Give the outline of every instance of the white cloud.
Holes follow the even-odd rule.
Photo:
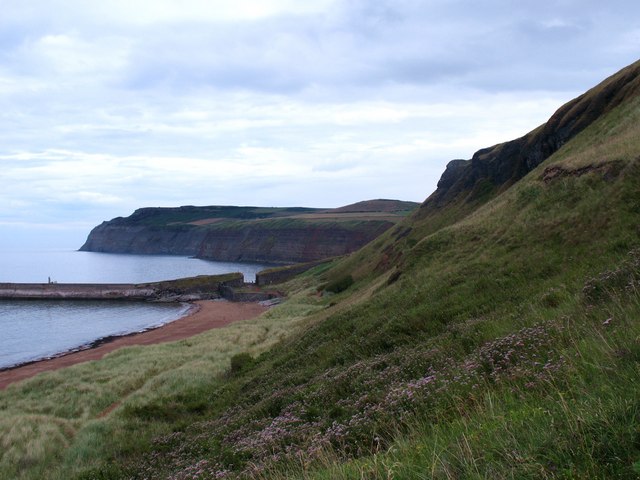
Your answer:
[[[216,22],[231,21],[251,21],[276,16],[281,14],[300,15],[319,12],[327,8],[333,2],[329,0],[314,0],[310,2],[301,2],[297,0],[235,0],[231,2],[227,0],[127,0],[113,0],[109,2],[102,2],[101,8],[91,8],[100,15],[104,15],[117,21],[143,25],[189,21],[212,21]]]
[[[520,136],[545,121],[558,106],[636,58],[638,30],[633,19],[640,15],[640,5],[618,0],[605,4],[593,0],[510,4],[497,0],[483,2],[328,0],[246,0],[228,1],[112,0],[101,2],[23,0],[5,3],[0,21],[0,160],[0,223],[96,223],[146,205],[227,204],[337,206],[376,196],[423,200],[433,189],[446,163],[453,158],[468,158],[479,148]]]

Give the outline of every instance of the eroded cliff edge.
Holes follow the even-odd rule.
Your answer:
[[[582,95],[570,101],[558,109],[546,123],[520,138],[477,151],[470,160],[452,160],[447,166],[438,183],[436,191],[424,202],[416,213],[417,218],[425,218],[444,208],[450,208],[457,205],[457,209],[465,213],[469,212],[461,204],[470,204],[471,209],[507,189],[548,158],[595,121],[630,99],[640,95],[640,61],[637,61],[608,78]],[[449,215],[449,222],[460,216]]]
[[[392,200],[376,200],[363,202],[336,209],[235,207],[212,206],[208,207],[142,208],[125,218],[119,217],[103,223],[92,230],[81,250],[86,251],[117,253],[190,255],[220,261],[236,261],[270,263],[290,263],[307,262],[346,254],[358,249],[378,236],[410,213],[419,204]]]

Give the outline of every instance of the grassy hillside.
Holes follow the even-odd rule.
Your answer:
[[[101,224],[92,230],[81,250],[114,253],[157,254],[186,255],[226,262],[295,263],[314,261],[348,254],[360,248],[400,221],[418,207],[417,203],[382,199],[362,202],[337,209],[240,207],[228,206],[185,206],[174,208],[142,208],[125,218],[120,217]]]
[[[223,221],[246,222],[269,219],[303,219],[307,220],[318,218],[340,219],[344,216],[347,220],[354,218],[353,215],[343,215],[351,213],[378,213],[383,214],[392,221],[397,221],[419,206],[414,202],[390,200],[370,200],[339,208],[331,209],[296,207],[280,208],[229,206],[194,206],[146,208],[137,209],[130,217],[119,217],[110,221],[116,225],[147,226],[164,226],[187,225],[205,226]],[[355,218],[370,219],[368,215],[355,216]]]
[[[7,478],[300,478],[323,479],[346,478],[639,478],[640,464],[640,96],[628,94],[614,106],[604,109],[551,155],[514,183],[495,186],[486,197],[468,196],[482,179],[441,205],[429,199],[420,210],[347,259],[321,265],[282,287],[290,291],[290,300],[259,319],[171,345],[124,350],[98,362],[43,376],[0,392],[0,476]],[[639,80],[625,70],[620,89]]]

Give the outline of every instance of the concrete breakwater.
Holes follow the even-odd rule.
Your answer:
[[[331,261],[331,258],[319,261],[274,268],[261,271],[256,274],[256,284],[245,283],[243,273],[232,273],[220,275],[204,275],[179,279],[141,284],[99,284],[77,283],[0,283],[0,300],[38,299],[45,300],[123,300],[165,302],[186,302],[222,298],[232,301],[240,302],[267,301],[283,295],[266,287],[287,281],[299,274],[321,264]]]
[[[0,299],[27,299],[102,300],[126,300],[168,302],[193,301],[197,300],[223,298],[228,297],[228,292],[245,285],[242,273],[234,273],[225,275],[201,276],[142,284],[75,284],[53,283],[0,283]]]
[[[131,284],[68,284],[46,283],[42,284],[34,283],[0,283],[0,298],[5,299],[77,299],[96,300],[111,299],[134,300],[148,300],[153,298],[156,293],[155,289]]]

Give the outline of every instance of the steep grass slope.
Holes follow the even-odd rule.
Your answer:
[[[418,222],[428,226],[430,232],[459,219],[508,188],[556,152],[587,127],[621,105],[640,94],[640,62],[636,62],[610,77],[584,94],[562,106],[546,123],[521,138],[480,150],[469,160],[454,160],[449,163],[438,184],[437,190],[427,199],[416,213],[415,217]]]
[[[0,393],[3,433],[0,443],[14,447],[0,459],[0,470],[20,478],[38,478],[44,471],[49,478],[321,478],[637,478],[640,473],[640,99],[637,93],[640,64],[635,64],[580,98],[623,98],[603,108],[569,139],[517,181],[511,177],[480,200],[462,187],[449,203],[437,204],[432,196],[416,214],[344,260],[324,264],[286,285],[293,299],[252,324],[252,331],[264,325],[263,333],[249,342],[238,329],[233,351],[213,362],[220,345],[209,336],[193,339],[197,354],[185,343],[154,351],[140,349],[127,352],[127,362],[114,363],[119,356],[82,370],[85,383],[66,372],[43,377]],[[85,391],[121,382],[126,388],[110,392],[107,400]],[[144,373],[127,383],[127,366],[142,365]],[[117,408],[104,417],[95,418],[102,408],[117,402]],[[63,397],[68,390],[68,407],[55,406]]]

